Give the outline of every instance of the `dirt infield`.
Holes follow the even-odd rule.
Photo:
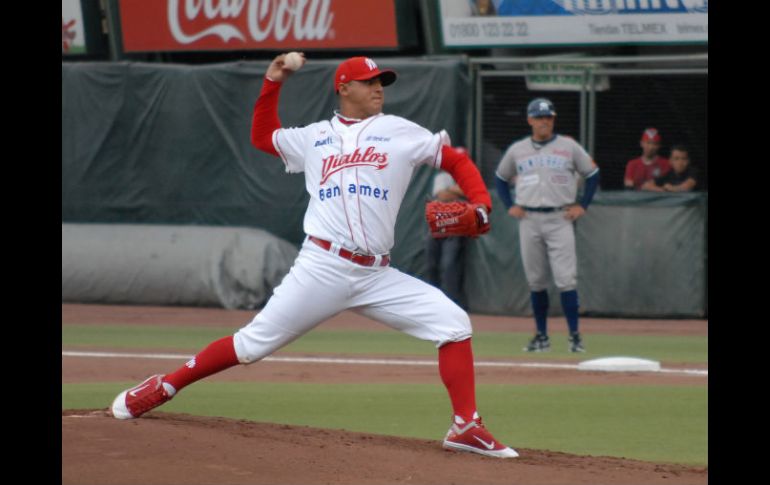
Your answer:
[[[62,484],[334,484],[495,484],[499,483],[546,484],[707,484],[709,469],[605,457],[579,456],[540,450],[517,449],[522,456],[511,461],[443,451],[438,440],[421,440],[323,429],[154,412],[136,421],[118,421],[105,410],[62,410]],[[354,368],[336,364],[298,365],[268,361],[250,366],[239,366],[208,379],[230,381],[312,382],[438,382],[437,367],[389,366],[366,365]],[[250,320],[255,313],[204,308],[145,307],[62,304],[62,324],[155,324],[238,328]],[[581,372],[559,369],[495,368],[477,368],[478,383],[562,383],[708,386],[706,377],[673,374],[625,373],[614,374]],[[62,357],[62,383],[120,381],[137,382],[150,374],[178,367],[174,360]],[[630,334],[707,335],[707,322],[696,320],[663,321],[583,319],[585,332]],[[471,315],[474,329],[489,331],[531,331],[532,320]],[[381,325],[346,311],[325,323],[324,328],[384,329]]]
[[[107,485],[128,484],[317,484],[459,484],[583,484],[652,485],[707,484],[708,470],[675,465],[665,465],[607,457],[590,457],[538,450],[518,449],[522,457],[506,460],[444,451],[438,441],[411,439],[343,431],[156,412],[139,420],[128,422],[116,420],[102,410],[75,410],[62,413],[63,451],[62,484],[82,484],[95,483]]]

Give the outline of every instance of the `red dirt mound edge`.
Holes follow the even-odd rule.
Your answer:
[[[115,419],[105,410],[62,410],[62,484],[144,485],[247,484],[362,484],[523,484],[538,485],[573,484],[652,485],[707,484],[709,469],[670,464],[659,464],[621,458],[571,455],[565,453],[517,448],[520,458],[505,460],[442,450],[440,440],[423,440],[299,426],[262,423],[224,418],[153,412],[138,420],[123,421]]]

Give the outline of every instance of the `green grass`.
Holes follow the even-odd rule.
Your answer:
[[[497,438],[515,447],[553,450],[584,455],[601,455],[703,466],[708,462],[708,385],[698,386],[631,386],[477,385],[479,409]],[[428,384],[229,383],[203,381],[192,386],[160,410],[167,411],[350,430],[439,440],[445,433],[451,411],[444,387],[440,383]],[[117,325],[89,326],[67,325],[62,327],[62,348],[172,349],[192,353],[221,337],[238,330],[234,328]],[[394,331],[363,331],[327,330],[320,328],[309,333],[284,349],[295,352],[436,356],[434,345]],[[585,336],[589,352],[578,357],[585,359],[613,355],[628,355],[670,362],[708,363],[708,337],[666,336],[625,336],[590,334]],[[474,352],[477,359],[500,357],[528,360],[575,359],[566,349],[566,337],[560,333],[552,336],[553,352],[533,355],[521,351],[531,334],[498,332],[479,332],[474,335]],[[106,408],[118,392],[136,383],[62,384],[62,409]]]
[[[67,325],[62,327],[62,344],[64,348],[75,349],[82,347],[104,347],[124,349],[157,348],[176,349],[193,352],[201,349],[214,340],[235,332],[238,328],[184,327],[167,326],[111,325],[100,326],[86,325]],[[641,336],[589,334],[584,336],[588,352],[579,356],[581,360],[609,356],[630,356],[651,359],[669,363],[706,363],[708,359],[708,336]],[[399,332],[390,330],[382,332],[337,330],[325,330],[321,328],[313,330],[285,348],[284,351],[322,353],[416,355],[435,356],[436,350],[432,343],[418,340]],[[527,333],[476,332],[474,336],[473,345],[476,358],[504,357],[531,360],[556,360],[573,359],[577,356],[567,351],[566,335],[552,334],[552,351],[547,353],[527,354],[521,351],[531,336]]]
[[[705,466],[708,462],[708,389],[704,387],[641,387],[518,385],[479,385],[477,392],[480,412],[497,438],[513,447],[553,450],[583,455],[613,456],[650,461]],[[349,430],[440,440],[448,427],[451,409],[443,386],[410,384],[363,384],[239,383],[198,382],[158,410],[168,412],[176,412]],[[135,383],[62,384],[62,409],[106,408],[117,393]]]
[[[199,350],[211,342],[224,336],[233,334],[239,328],[189,327],[149,325],[106,325],[102,326],[84,325],[63,325],[62,330],[62,347],[67,348],[74,348],[88,346],[133,349],[148,348],[176,348],[180,350]]]

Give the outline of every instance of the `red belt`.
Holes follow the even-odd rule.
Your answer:
[[[378,257],[371,255],[367,255],[359,253],[355,253],[340,247],[338,254],[341,257],[363,266],[374,266]],[[309,236],[309,239],[319,246],[328,251],[332,246],[331,242],[313,236]],[[387,266],[390,260],[389,255],[382,255],[379,266]]]

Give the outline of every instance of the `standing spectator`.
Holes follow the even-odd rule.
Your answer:
[[[624,178],[624,185],[625,189],[641,190],[644,183],[665,175],[670,169],[669,160],[658,155],[661,144],[661,137],[656,128],[648,128],[643,131],[640,143],[642,150],[642,156],[631,160],[627,163]]]
[[[462,286],[464,271],[464,257],[467,238],[458,236],[439,238],[434,238],[428,233],[426,252],[428,263],[428,280],[434,286],[442,290],[448,297],[462,308],[467,310],[467,306],[462,293]],[[452,202],[464,199],[463,191],[448,172],[440,171],[435,175],[432,192],[433,198],[443,202]]]
[[[682,145],[675,145],[671,150],[669,161],[671,166],[671,170],[661,177],[648,181],[642,186],[642,190],[661,192],[685,192],[694,190],[697,185],[697,170],[690,165],[689,151],[688,148]]]

